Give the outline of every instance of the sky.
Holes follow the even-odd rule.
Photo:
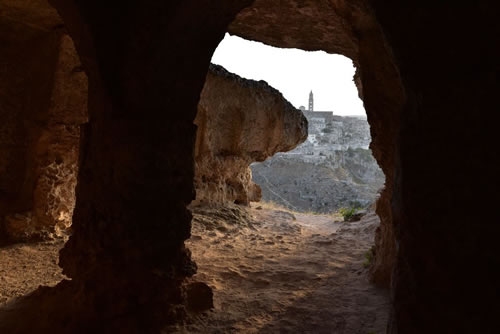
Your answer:
[[[322,51],[310,52],[297,49],[280,49],[227,34],[213,55],[212,63],[221,65],[231,72],[235,73],[244,78],[256,80],[264,80],[277,89],[297,108],[304,106],[308,108],[309,93],[312,89],[314,96],[314,111],[332,111],[338,115],[366,115],[353,80],[355,70],[351,60],[343,56],[328,54]]]

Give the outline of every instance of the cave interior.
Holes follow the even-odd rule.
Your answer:
[[[69,279],[52,288],[43,287],[0,311],[0,333],[160,332],[164,325],[182,320],[185,295],[182,282],[197,270],[184,243],[190,236],[191,214],[186,208],[195,197],[193,161],[197,128],[194,123],[212,54],[226,32],[277,47],[320,50],[349,57],[357,68],[355,79],[371,128],[372,150],[386,177],[386,185],[376,205],[381,224],[377,231],[375,257],[371,270],[372,281],[391,290],[392,310],[386,333],[495,333],[500,309],[498,301],[499,226],[492,214],[498,199],[496,123],[500,49],[496,42],[500,34],[498,5],[484,1],[462,4],[360,0],[283,1],[243,0],[220,2],[193,0],[160,2],[152,0],[109,3],[93,0],[0,0],[0,232],[3,239],[22,240],[48,238],[71,226],[71,236],[60,254],[60,265]]]

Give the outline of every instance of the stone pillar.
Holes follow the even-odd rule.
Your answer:
[[[208,0],[124,2],[117,6],[110,6],[98,0],[53,0],[53,4],[62,16],[76,45],[89,79],[89,123],[83,129],[76,203],[73,219],[73,234],[61,253],[60,264],[72,281],[62,283],[51,293],[67,306],[57,318],[66,317],[67,328],[84,328],[90,332],[148,333],[158,331],[161,326],[182,316],[183,293],[180,285],[185,277],[194,274],[195,268],[183,243],[190,235],[190,214],[186,207],[194,198],[193,177],[193,152],[196,128],[193,122],[212,52],[223,37],[228,24],[249,1],[234,1],[223,6]],[[52,311],[62,308],[55,301]]]

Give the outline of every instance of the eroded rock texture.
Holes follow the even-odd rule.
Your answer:
[[[31,3],[31,16],[22,10],[23,2],[3,1],[0,5],[0,43],[2,47],[0,54],[0,226],[10,241],[17,241],[58,235],[70,225],[74,206],[80,127],[87,119],[87,79],[82,69],[72,41],[61,26],[62,22],[55,11],[48,6],[43,6],[36,2]],[[24,20],[29,17],[30,22]]]
[[[228,72],[221,66],[211,64],[201,96],[195,123],[198,127],[195,150],[195,175],[196,199],[193,204],[206,203],[232,203],[247,204],[251,201],[259,201],[261,196],[261,188],[252,181],[251,162],[262,161],[278,152],[290,151],[307,138],[307,121],[301,112],[296,109],[277,91],[262,81],[247,80]]]

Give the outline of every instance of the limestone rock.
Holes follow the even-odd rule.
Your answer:
[[[4,217],[5,231],[12,239],[18,241],[22,241],[30,239],[33,239],[37,232],[33,227],[32,223],[33,219],[31,212],[26,212],[24,213],[19,213],[8,215]]]
[[[71,217],[74,209],[80,133],[80,125],[87,123],[87,78],[81,69],[81,65],[72,40],[61,27],[26,26],[21,30],[15,30],[8,34],[9,30],[0,35],[0,43],[11,41],[11,47],[8,52],[0,54],[0,87],[0,117],[2,121],[0,125],[0,223],[4,216],[3,229],[9,240],[14,241],[45,238],[59,235],[71,225]],[[35,42],[30,40],[34,35],[38,36]],[[21,225],[21,217],[26,217]],[[25,226],[24,230],[19,230],[20,226]]]
[[[210,287],[206,284],[202,282],[191,282],[193,283],[187,284],[185,288],[187,296],[186,300],[188,309],[192,311],[199,312],[205,311],[210,309],[214,307],[213,300],[213,293]]]
[[[278,152],[290,151],[307,138],[307,121],[303,114],[292,106],[279,92],[262,81],[247,80],[230,73],[220,66],[211,64],[203,91],[202,91],[195,123],[198,127],[195,150],[195,183],[197,194],[194,204],[234,202],[244,204],[260,200],[261,190],[252,180],[252,175],[249,167],[252,162],[262,161]]]

